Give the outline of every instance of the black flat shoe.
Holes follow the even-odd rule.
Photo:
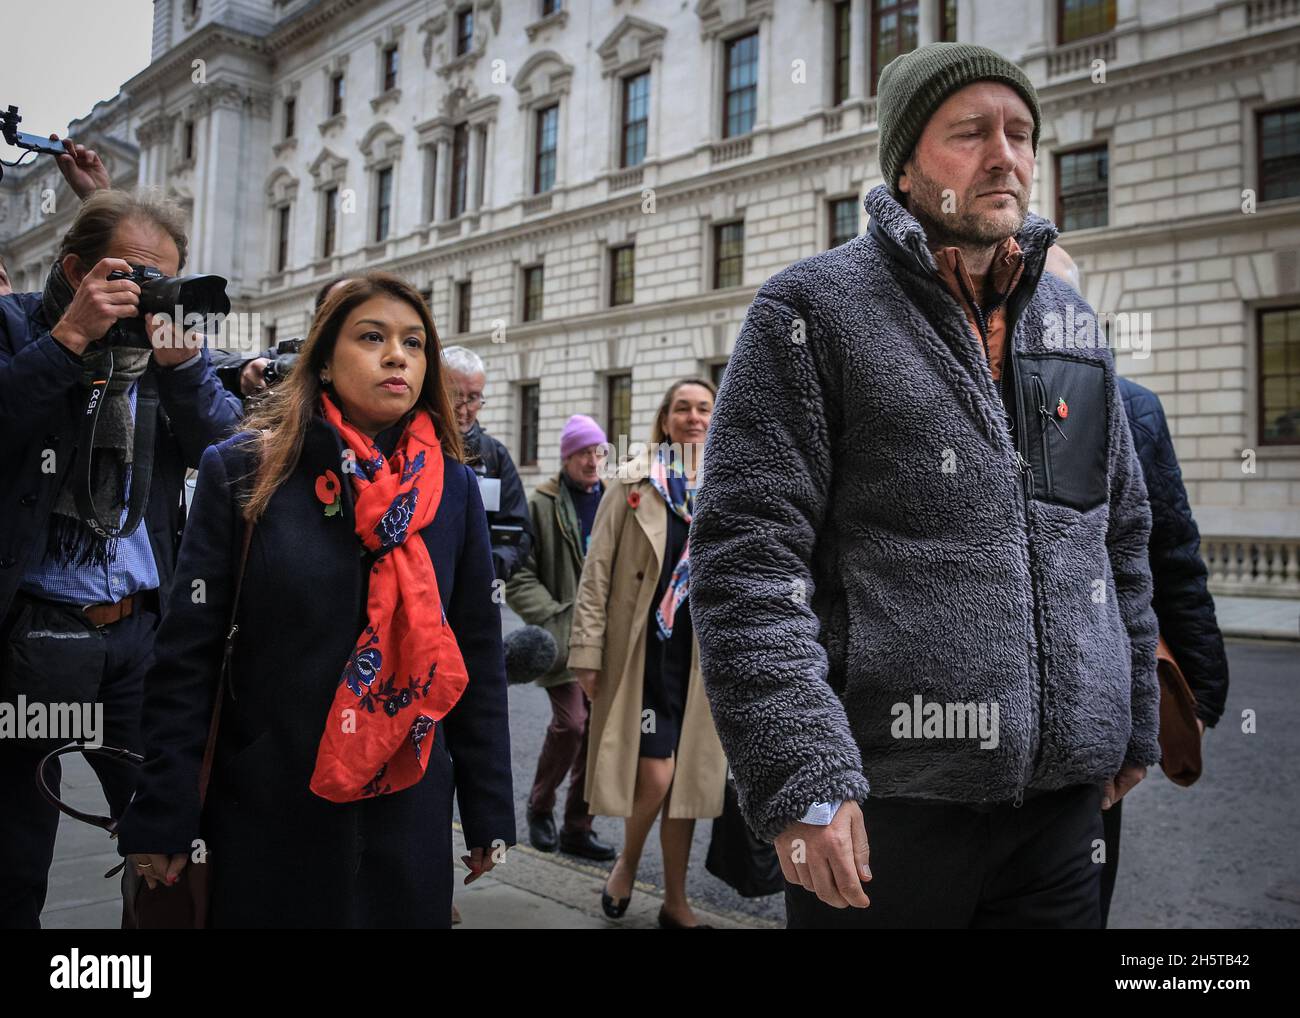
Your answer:
[[[613,919],[617,919],[623,917],[629,905],[631,895],[616,901],[608,892],[608,883],[606,882],[601,895],[602,908],[606,916]]]
[[[617,854],[615,847],[600,840],[589,830],[578,832],[561,831],[559,838],[559,847],[562,852],[595,861],[609,861],[615,859]]]
[[[684,925],[666,914],[662,907],[658,915],[658,924],[661,929],[710,929],[714,928],[711,924],[699,923],[692,925]]]
[[[553,814],[528,817],[529,835],[531,846],[540,852],[549,853],[556,851],[558,839]]]

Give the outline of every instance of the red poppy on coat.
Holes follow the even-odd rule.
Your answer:
[[[636,509],[640,503],[641,496],[639,491],[634,490],[629,492],[627,499],[628,504],[632,509]]]
[[[327,469],[324,474],[317,478],[315,482],[315,492],[318,499],[327,506],[332,505],[339,496],[340,490],[340,482],[338,476],[331,470]]]

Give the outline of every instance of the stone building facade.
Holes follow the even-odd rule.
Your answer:
[[[865,227],[860,197],[877,182],[875,75],[893,52],[944,37],[986,44],[1020,63],[1039,89],[1044,116],[1033,207],[1066,227],[1061,242],[1080,264],[1085,295],[1099,311],[1128,314],[1150,347],[1116,350],[1119,368],[1162,396],[1219,591],[1300,593],[1300,0],[918,0],[418,0],[156,0],[152,63],[72,129],[103,152],[118,185],[159,184],[186,204],[192,221],[192,269],[226,275],[237,309],[258,313],[269,336],[303,335],[316,289],[333,275],[379,266],[403,274],[427,295],[443,340],[475,348],[489,366],[484,424],[510,446],[528,486],[557,470],[560,427],[572,412],[591,413],[612,435],[647,440],[652,409],[675,377],[720,374],[756,287],[789,262],[842,242]],[[0,247],[20,287],[38,289],[74,203],[49,161],[9,172],[0,188]]]

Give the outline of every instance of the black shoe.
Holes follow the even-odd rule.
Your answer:
[[[602,908],[607,917],[615,919],[621,918],[625,913],[629,905],[631,895],[616,901],[608,894],[607,883],[602,889]]]
[[[611,845],[603,842],[590,830],[575,832],[562,830],[559,837],[559,847],[562,852],[596,861],[610,861],[616,857],[616,849]]]
[[[557,845],[557,833],[553,815],[547,814],[538,816],[529,816],[528,821],[530,842],[537,851],[548,853],[556,851]]]
[[[667,915],[662,906],[658,916],[658,923],[660,928],[665,929],[710,929],[714,928],[711,924],[701,923],[688,926],[681,923]]]

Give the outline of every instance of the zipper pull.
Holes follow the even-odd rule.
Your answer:
[[[1028,497],[1034,498],[1034,484],[1033,473],[1029,463],[1017,448],[1015,453],[1018,466],[1022,473],[1025,481]]]

